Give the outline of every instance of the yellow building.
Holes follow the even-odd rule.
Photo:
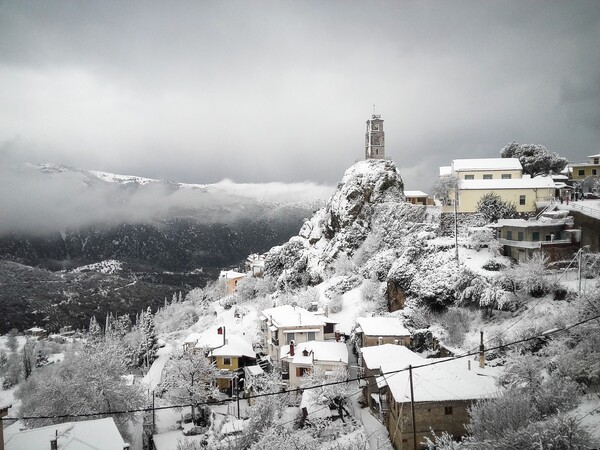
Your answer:
[[[522,213],[528,213],[535,212],[537,208],[553,200],[555,195],[555,184],[551,177],[537,177],[535,178],[479,180],[459,180],[459,192],[457,208],[457,212],[462,213],[469,213],[477,211],[477,204],[483,196],[489,193],[498,194],[503,201],[515,204],[517,212]],[[445,206],[443,212],[451,212],[454,208],[451,206]]]
[[[518,179],[522,178],[522,166],[518,158],[484,158],[480,159],[461,159],[453,160],[450,167],[450,172],[462,180],[470,180],[481,179],[485,180],[500,179]]]
[[[590,176],[596,176],[600,175],[600,154],[588,156],[590,162],[574,163],[570,164],[572,172],[572,180],[581,180],[586,178]]]
[[[540,177],[532,178],[527,175],[523,177],[521,164],[517,158],[488,158],[484,159],[463,159],[453,160],[451,166],[440,167],[440,176],[449,175],[456,177],[458,184],[458,195],[456,211],[460,213],[471,213],[476,212],[478,203],[483,196],[489,193],[493,193],[499,196],[504,201],[514,204],[518,213],[529,213],[534,212],[548,202],[555,198],[555,184],[551,177]],[[454,212],[454,192],[449,195],[450,201],[442,205],[442,212],[447,213]]]

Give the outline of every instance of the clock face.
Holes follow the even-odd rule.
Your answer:
[[[380,130],[379,129],[379,124],[374,124],[373,126],[373,130],[376,131]]]

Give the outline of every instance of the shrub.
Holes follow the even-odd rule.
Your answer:
[[[497,260],[491,259],[482,265],[482,268],[489,271],[498,271],[502,270],[506,268],[506,266]]]

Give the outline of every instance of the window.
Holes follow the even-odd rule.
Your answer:
[[[474,175],[465,175],[464,178],[466,180],[472,180],[474,179]]]
[[[519,205],[525,205],[526,203],[526,196],[524,195],[520,195],[519,198]]]
[[[539,241],[540,239],[540,233],[538,232],[533,232],[532,235],[532,240],[535,241]]]
[[[512,178],[512,174],[502,174],[501,177],[501,179],[510,179]]]
[[[297,367],[296,370],[296,375],[297,377],[301,377],[305,375],[306,374],[310,374],[311,370],[309,367]]]
[[[295,340],[295,333],[287,333],[286,336],[286,344],[288,344],[289,345],[292,340]]]
[[[578,176],[585,176],[585,170],[583,169],[579,169],[578,172]]]
[[[227,357],[223,357],[223,365],[230,366],[231,364],[231,358]]]
[[[519,231],[518,234],[518,241],[523,241],[524,235],[522,231]]]
[[[445,415],[452,415],[453,413],[453,407],[445,407]]]
[[[493,177],[493,175],[491,174],[483,174],[483,179],[488,180],[492,179]]]
[[[600,158],[593,158],[593,164],[600,164]]]
[[[597,175],[597,169],[592,169],[592,175],[595,175],[593,176]]]
[[[512,230],[507,230],[507,238],[508,240],[512,240]]]
[[[307,341],[312,341],[316,340],[316,333],[314,332],[307,332]]]

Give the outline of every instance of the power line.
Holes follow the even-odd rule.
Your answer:
[[[234,397],[220,400],[209,400],[192,404],[172,405],[152,408],[152,407],[115,411],[74,414],[66,414],[39,416],[3,417],[1,421],[14,420],[61,419],[67,418],[88,417],[127,414],[157,410],[183,408],[193,406],[206,406],[223,404],[235,401]],[[408,371],[408,367],[381,373],[377,375],[359,376],[341,381],[335,381],[274,392],[261,393],[247,396],[244,398],[249,399],[293,393],[301,393],[306,390],[308,390],[348,383],[354,381],[365,380],[382,376],[389,376]],[[493,347],[485,348],[485,352],[502,349],[515,345],[542,338],[546,338],[557,333],[563,332],[600,318],[600,314],[563,327],[552,329],[538,335],[514,341]],[[441,364],[479,354],[479,351],[471,351],[463,354],[448,358],[443,358],[426,363],[411,366],[413,370],[434,365]]]

